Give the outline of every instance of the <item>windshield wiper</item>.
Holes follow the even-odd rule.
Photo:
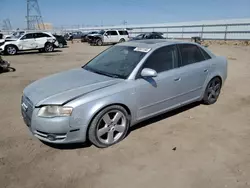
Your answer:
[[[100,70],[95,70],[91,68],[87,67],[84,67],[84,69],[88,70],[95,73],[106,76],[114,78],[122,78],[122,77],[118,75],[105,72],[99,71]]]

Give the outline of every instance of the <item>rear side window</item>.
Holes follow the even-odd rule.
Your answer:
[[[211,56],[203,49],[199,47],[199,48],[201,51],[206,60],[211,59]]]
[[[36,38],[48,37],[52,37],[48,35],[49,34],[43,33],[35,33],[34,36]]]
[[[171,45],[173,46],[168,46],[158,49],[151,54],[143,66],[143,68],[149,68],[154,70],[158,73],[173,69],[174,68],[176,67],[177,63],[177,50],[175,45]]]
[[[204,61],[205,59],[203,55],[197,46],[192,44],[179,44],[180,53],[181,53],[182,62],[182,66],[183,66],[199,62]]]
[[[120,35],[128,35],[128,32],[126,31],[118,31]]]

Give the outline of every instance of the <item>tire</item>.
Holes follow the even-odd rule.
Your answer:
[[[46,43],[44,49],[45,52],[53,52],[54,51],[54,47],[52,43]]]
[[[5,53],[8,55],[16,55],[18,50],[16,46],[12,45],[7,45],[5,48]]]
[[[207,105],[209,105],[214,104],[217,100],[220,94],[221,89],[222,85],[222,82],[220,78],[218,77],[213,77],[215,78],[211,79],[206,88],[203,98],[203,103]]]
[[[98,39],[97,38],[96,43],[98,46],[102,46],[103,44],[102,40],[100,39]]]
[[[58,47],[61,48],[63,48],[65,46],[61,43],[59,43]]]
[[[121,38],[123,39],[120,39],[119,43],[121,43],[125,42],[125,39]]]
[[[118,105],[114,105],[107,107],[102,110],[95,116],[90,125],[88,132],[88,138],[92,144],[99,148],[105,148],[115,144],[119,142],[124,139],[124,138],[127,134],[130,124],[130,120],[128,112],[122,107]]]

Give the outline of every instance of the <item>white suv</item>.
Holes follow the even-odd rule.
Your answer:
[[[104,44],[113,44],[121,42],[124,42],[129,40],[129,35],[127,31],[128,30],[109,30],[105,31],[103,30],[96,34],[94,34],[88,35],[88,42],[92,45],[96,45],[100,46]]]
[[[43,32],[31,32],[25,34],[19,38],[15,38],[7,39],[1,42],[0,43],[0,52],[2,51],[7,54],[10,55],[15,55],[18,51],[33,50],[39,50],[40,52],[44,51],[47,52],[51,52],[54,50],[54,46],[58,46],[58,43],[56,39],[51,33]]]

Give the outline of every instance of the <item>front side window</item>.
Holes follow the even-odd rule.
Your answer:
[[[200,62],[205,60],[205,59],[201,52],[197,46],[192,44],[179,44],[179,47],[182,59],[182,66],[188,65],[191,64]]]
[[[149,68],[154,70],[158,73],[173,69],[174,68],[176,67],[177,63],[177,50],[175,45],[171,45],[173,46],[168,46],[158,49],[151,54],[143,66],[143,68]]]
[[[100,74],[102,74],[108,76],[126,79],[131,73],[135,67],[145,55],[147,53],[135,50],[136,48],[137,47],[125,46],[113,46],[97,56],[84,66],[82,67],[86,70]]]
[[[34,34],[30,33],[25,35],[21,38],[21,40],[32,39],[33,39],[33,35]]]

